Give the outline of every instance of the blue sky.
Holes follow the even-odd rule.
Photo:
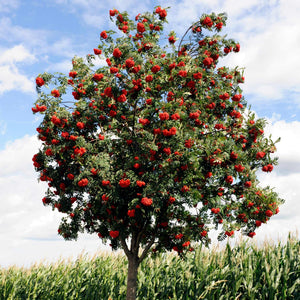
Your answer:
[[[181,0],[148,1],[66,0],[39,1],[31,0],[0,0],[0,199],[2,208],[0,214],[0,239],[2,243],[0,250],[0,265],[16,264],[25,265],[44,258],[50,260],[62,256],[76,255],[83,250],[92,253],[98,249],[100,243],[98,238],[84,235],[76,242],[65,242],[56,234],[60,216],[42,205],[41,201],[45,187],[37,182],[31,159],[39,147],[35,129],[41,121],[30,111],[37,96],[35,90],[35,76],[45,71],[53,72],[57,71],[68,73],[71,67],[71,60],[74,55],[81,56],[92,52],[98,45],[100,31],[113,28],[108,16],[109,9],[127,10],[132,17],[141,12],[152,10],[155,5],[171,6],[168,15],[168,30],[175,29],[179,38],[188,26],[204,13],[224,11],[228,13],[228,25],[224,31],[242,45],[240,53],[230,56],[223,61],[224,65],[245,67],[245,84],[242,86],[246,99],[258,116],[267,118],[269,122],[267,130],[274,138],[281,136],[282,140],[278,146],[279,165],[267,177],[264,173],[260,176],[262,184],[274,186],[281,197],[287,199],[279,215],[271,219],[269,223],[257,231],[256,240],[261,240],[268,236],[275,240],[279,237],[284,238],[288,232],[300,229],[300,193],[298,187],[300,180],[300,52],[300,4],[298,0]]]

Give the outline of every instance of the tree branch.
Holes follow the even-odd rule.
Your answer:
[[[127,245],[125,239],[124,240],[121,236],[120,238],[120,241],[123,249],[127,257],[128,257],[132,254],[130,250],[129,250]]]
[[[193,28],[194,24],[190,26],[186,31],[180,41],[178,48],[178,51],[179,53],[180,49],[182,42],[184,38],[187,34],[189,31],[189,30]]]
[[[181,45],[183,41],[183,40],[189,31],[198,23],[200,22],[198,21],[194,23],[186,30],[186,31],[180,41],[178,48],[178,53],[180,50]]]
[[[141,263],[146,256],[149,250],[154,243],[156,236],[156,231],[158,230],[155,230],[151,239],[147,245],[144,249],[140,257],[139,258],[139,263]]]

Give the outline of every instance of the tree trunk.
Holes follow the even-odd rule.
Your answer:
[[[139,260],[137,255],[130,255],[128,258],[128,266],[127,289],[126,300],[134,300],[136,299],[137,281],[137,277],[139,264]]]

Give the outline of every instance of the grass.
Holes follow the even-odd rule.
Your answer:
[[[182,260],[172,253],[166,254],[161,254],[154,258],[147,258],[142,264],[139,271],[137,299],[178,299],[182,300],[209,299],[256,299],[300,299],[300,270],[299,266],[300,242],[296,237],[289,237],[286,243],[278,243],[277,245],[267,244],[261,247],[242,241],[238,246],[232,247],[228,244],[223,250],[206,249],[199,246],[194,253],[189,253],[186,259]],[[123,255],[99,255],[92,258],[81,256],[74,262],[61,260],[51,265],[36,264],[29,268],[10,267],[6,269],[0,269],[0,299],[18,300],[23,299],[69,299],[91,299],[112,300],[125,299],[126,291],[127,261]]]

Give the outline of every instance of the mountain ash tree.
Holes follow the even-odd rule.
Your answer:
[[[149,252],[175,251],[182,256],[193,249],[193,244],[198,241],[208,246],[210,242],[209,234],[211,229],[220,229],[219,240],[232,236],[239,230],[244,234],[253,237],[256,229],[278,212],[278,206],[283,202],[271,188],[259,186],[257,171],[271,172],[278,159],[271,157],[276,148],[273,141],[264,134],[265,120],[256,118],[248,107],[240,86],[244,82],[243,71],[237,67],[233,69],[217,65],[221,58],[240,50],[240,44],[219,34],[228,19],[224,13],[204,15],[188,29],[180,41],[172,30],[168,35],[163,31],[168,10],[157,6],[153,13],[138,14],[132,21],[126,12],[122,13],[115,9],[110,11],[110,17],[118,29],[118,33],[110,30],[100,32],[100,43],[86,59],[74,57],[69,75],[42,73],[36,79],[38,98],[32,111],[42,115],[42,121],[37,129],[42,145],[33,159],[35,169],[39,174],[39,180],[47,182],[49,187],[43,200],[44,204],[64,214],[58,232],[66,240],[76,239],[79,232],[96,233],[104,243],[108,241],[113,249],[123,249],[128,259],[127,299],[136,299],[137,273],[139,265]]]

